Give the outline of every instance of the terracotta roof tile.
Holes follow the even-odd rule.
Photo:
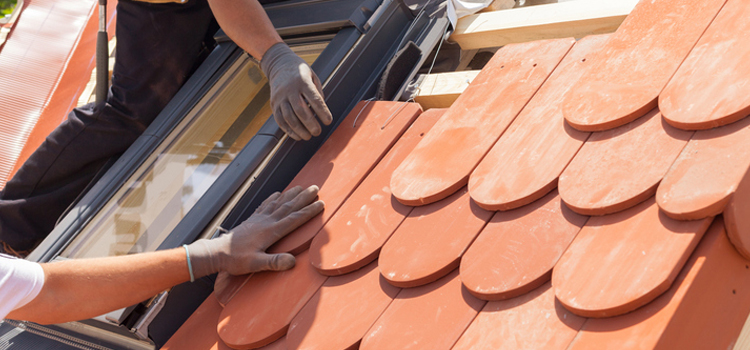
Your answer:
[[[387,283],[379,273],[376,262],[372,262],[368,266],[349,274],[329,278],[292,321],[287,336],[287,347],[294,349],[346,350],[355,347],[377,319],[391,303],[401,289]]]
[[[475,298],[462,287],[457,270],[456,270],[434,283],[424,286],[402,290],[391,304],[363,338],[360,349],[365,350],[385,350],[430,349],[435,350],[450,349],[483,306],[485,302]]]
[[[272,246],[268,251],[275,252],[289,252],[296,254],[308,248],[312,239],[345,200],[411,123],[421,111],[421,107],[415,103],[404,103],[378,101],[370,103],[362,102],[352,111],[299,173],[290,184],[289,188],[296,186],[307,187],[314,184],[320,186],[319,197],[327,204],[324,212]]]
[[[726,237],[721,220],[717,219],[709,230],[694,254],[670,289],[657,299],[634,312],[613,318],[589,319],[576,339],[567,350],[661,349],[732,349],[750,308],[750,283],[748,261],[738,255]]]
[[[231,349],[222,342],[216,330],[216,325],[223,308],[217,301],[212,294],[196,309],[190,318],[180,327],[176,333],[162,348],[164,350],[183,350],[188,349],[221,350],[227,350]]]
[[[554,292],[549,282],[519,297],[507,300],[488,302],[452,349],[457,350],[472,350],[481,349],[504,350],[529,349],[565,349],[577,334],[586,319],[578,316],[563,308],[561,304],[555,300]]]
[[[375,260],[386,241],[411,211],[412,207],[401,204],[392,197],[389,185],[392,172],[404,159],[424,135],[444,113],[445,109],[432,109],[423,113],[404,134],[383,159],[332,217],[312,241],[310,249],[311,255],[311,262],[322,274],[337,275],[351,272],[366,265]]]
[[[627,209],[653,196],[660,182],[691,137],[693,132],[676,129],[664,121],[657,109],[633,122],[607,131],[594,133],[586,142],[576,156],[570,163],[560,177],[559,190],[563,201],[573,210],[584,215],[603,215]]]
[[[750,167],[750,147],[746,146],[750,139],[750,118],[746,118],[738,122],[718,128],[696,132],[669,170],[657,190],[656,196],[659,207],[672,218],[684,220],[693,220],[717,215],[721,213],[743,177]]]
[[[743,259],[730,244],[722,222],[726,218],[728,234],[740,251],[750,257],[750,223],[746,219],[750,204],[750,117],[710,131],[682,131],[669,126],[655,108],[657,96],[724,1],[641,1],[625,27],[612,37],[591,37],[573,45],[570,39],[505,46],[448,111],[404,112],[398,129],[385,134],[360,122],[377,126],[404,103],[370,104],[357,121],[364,137],[350,129],[361,103],[294,181],[298,184],[319,184],[327,212],[285,247],[303,252],[311,238],[310,251],[299,254],[297,267],[290,272],[257,274],[224,280],[210,306],[227,305],[217,316],[198,311],[174,337],[206,337],[205,344],[225,343],[237,348],[266,346],[295,348],[430,349],[515,349],[728,348],[735,340],[750,310],[750,261]],[[562,121],[572,113],[591,111],[613,107],[591,124],[594,134],[574,130]],[[573,212],[563,200],[582,212],[599,215],[590,218]],[[214,330],[198,330],[208,323]],[[604,54],[590,53],[603,47]]]
[[[232,299],[228,302],[219,316],[217,329],[219,336],[224,343],[235,349],[251,349],[269,344],[285,335],[288,327],[293,318],[326,280],[325,276],[320,275],[310,264],[307,251],[297,256],[296,266],[290,270],[281,272],[266,272],[254,274]]]
[[[252,276],[252,274],[241,276],[233,276],[226,273],[219,273],[214,284],[214,296],[219,304],[223,307],[233,298]]]
[[[680,221],[670,219],[660,211],[653,198],[628,210],[602,217],[592,217],[585,225],[553,270],[552,281],[557,298],[570,310],[584,317],[608,317],[630,312],[646,304],[668,289],[707,229],[712,220]]]
[[[640,1],[634,9],[595,57],[595,61],[581,79],[579,84],[565,96],[563,110],[566,120],[577,129],[585,131],[602,131],[625,124],[640,117],[656,107],[659,94],[721,8],[726,0],[697,1],[693,0],[673,0],[669,1]]]
[[[750,15],[750,8],[744,0],[728,0],[722,9],[678,70],[659,98],[659,105],[667,121],[677,127],[690,130],[712,128],[732,123],[750,114],[750,94],[745,93],[750,86],[750,71],[747,67],[747,63],[750,58],[750,45],[745,44],[743,38],[750,28],[750,24],[746,20]]]
[[[550,280],[552,269],[578,233],[588,218],[575,213],[563,205],[556,190],[532,204],[507,212],[497,212],[479,235],[476,240],[461,259],[460,270],[462,282],[472,294],[479,298],[487,300],[496,300],[505,299],[521,295],[530,291]]]
[[[750,260],[750,170],[749,168],[738,186],[736,191],[732,196],[723,214],[729,239],[741,255]]]
[[[607,39],[608,35],[586,37],[577,42],[539,90],[524,108],[508,129],[471,174],[468,184],[471,197],[479,205],[488,210],[510,210],[530,203],[542,197],[557,186],[558,177],[588,137],[588,133],[578,131],[565,124],[560,105],[557,101],[577,82],[585,67],[591,64],[590,56],[599,49]]]
[[[574,43],[573,38],[508,45],[498,51],[477,76],[470,85],[399,167],[394,171],[390,186],[395,197],[405,205],[425,205],[445,198],[467,184],[469,175],[492,146],[562,59]]]
[[[480,208],[469,199],[468,191],[465,187],[444,200],[425,206],[415,208],[383,247],[379,257],[380,272],[390,283],[400,287],[413,287],[423,285],[437,280],[456,268],[462,255],[491,217],[493,213]]]

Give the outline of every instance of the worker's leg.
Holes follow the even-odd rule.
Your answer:
[[[116,64],[107,103],[102,106],[89,105],[73,110],[67,118],[26,161],[0,194],[0,240],[19,252],[31,249],[50,232],[59,216],[81,192],[109,157],[122,153],[141,134],[187,79],[205,48],[204,40],[214,19],[205,0],[191,0],[186,4],[164,4],[156,5],[126,0],[118,2]]]

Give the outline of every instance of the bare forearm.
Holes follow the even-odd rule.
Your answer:
[[[209,4],[215,17],[222,28],[229,37],[239,46],[254,57],[260,60],[265,52],[272,46],[277,43],[282,41],[271,23],[264,10],[257,0],[209,0]]]
[[[94,259],[72,260],[46,264],[42,264],[45,274],[45,283],[39,295],[27,305],[11,313],[8,317],[14,319],[21,319],[41,323],[57,323],[90,318],[114,310],[132,305],[155,295],[175,285],[189,280],[186,257],[184,249],[179,248],[171,250],[127,256]]]

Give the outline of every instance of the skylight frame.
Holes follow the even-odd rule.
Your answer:
[[[415,20],[417,13],[398,0],[385,0],[382,7],[379,0],[364,0],[354,10],[362,12],[349,15],[340,21],[328,21],[326,25],[310,23],[295,27],[290,33],[306,28],[314,30],[310,38],[334,37],[312,67],[324,83],[326,100],[334,115],[346,115],[359,100],[374,96],[380,76],[393,55],[405,42],[404,37],[415,41],[428,52],[434,47],[426,43],[424,32],[432,33],[436,27],[434,21]],[[284,187],[337,126],[338,119],[334,124],[323,129],[323,136],[304,143],[286,139],[272,120],[268,121],[253,140],[265,136],[268,142],[250,143],[236,158],[230,171],[226,171],[195,206],[210,210],[196,210],[188,213],[158,249],[174,247],[203,235],[212,235],[209,225],[220,210],[226,218],[223,222],[225,226],[238,218],[244,216],[255,200]],[[234,60],[243,53],[220,32],[217,36],[217,46],[206,61],[148,129],[136,142],[89,191],[42,244],[29,257],[35,261],[49,261],[54,259],[76,233],[117,190],[174,126],[178,117],[193,108],[196,100],[212,86]],[[172,289],[161,312],[153,316],[148,332],[156,345],[163,344],[179,326],[210,292],[213,280],[209,277],[195,283],[179,285]],[[76,334],[76,323],[86,324],[89,330],[103,329],[97,337],[111,340],[107,335],[112,326],[101,321],[89,320],[75,323],[65,329]],[[236,192],[256,167],[253,162],[267,162],[266,169],[254,175],[258,179],[244,192]],[[313,0],[288,3],[300,6],[326,6],[335,12],[335,4],[348,2],[344,0]],[[135,318],[120,320],[127,327],[142,319],[135,314]],[[301,42],[300,34],[283,38],[291,44]],[[263,154],[248,150],[254,147],[263,148]],[[232,198],[235,205],[223,207]],[[439,27],[440,33],[444,33],[445,27]],[[134,316],[127,310],[123,315]]]

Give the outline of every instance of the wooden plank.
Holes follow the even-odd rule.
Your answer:
[[[503,10],[512,8],[516,6],[517,5],[516,0],[494,0],[484,9],[479,12],[487,12]]]
[[[750,348],[750,314],[748,317],[736,342],[732,350],[741,350]]]
[[[417,79],[422,80],[414,100],[421,105],[424,110],[435,108],[448,108],[468,86],[474,79],[480,71],[477,70],[442,73],[423,75]]]
[[[638,2],[638,0],[578,0],[558,3],[524,7],[476,14],[462,18],[458,21],[456,30],[450,39],[456,42],[465,50],[502,46],[508,44],[546,39],[570,37],[580,38],[587,35],[609,33],[615,31]]]

